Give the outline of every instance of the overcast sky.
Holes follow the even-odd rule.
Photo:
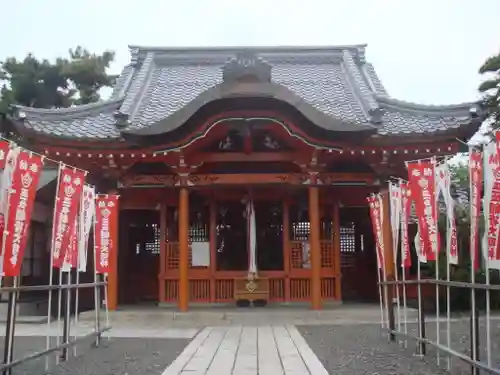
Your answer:
[[[24,57],[29,51],[41,58],[52,58],[66,54],[70,47],[81,45],[97,53],[109,48],[118,54],[112,71],[117,72],[129,61],[128,44],[157,46],[292,45],[328,45],[368,43],[367,59],[372,62],[391,96],[404,100],[432,104],[454,103],[478,99],[477,88],[480,81],[477,71],[484,59],[500,50],[500,0],[494,0],[386,0],[254,0],[250,1],[222,0],[145,0],[141,1],[97,0],[74,1],[62,0],[17,0],[8,2],[8,10],[4,3],[0,26],[0,60],[9,56]]]

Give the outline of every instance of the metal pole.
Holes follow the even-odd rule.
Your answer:
[[[69,343],[70,331],[70,307],[71,291],[69,287],[65,291],[65,307],[63,313],[63,341],[62,339],[63,344]],[[69,358],[69,348],[67,347],[62,348],[61,360],[67,361]],[[65,279],[66,277],[66,284],[69,286],[71,283],[71,271],[62,273]]]
[[[421,289],[421,272],[420,259],[417,259],[417,280],[418,302],[418,326],[419,340],[417,346],[417,354],[421,356],[426,355],[426,345],[423,339],[425,339],[425,320],[424,307]]]
[[[471,359],[476,362],[479,361],[479,347],[480,347],[478,331],[479,329],[479,325],[478,312],[476,309],[471,315],[470,321],[471,339],[471,351],[472,355]],[[480,375],[480,370],[475,364],[471,364],[471,375]]]
[[[4,341],[4,364],[9,364],[13,361],[15,333],[16,315],[18,292],[14,290],[8,293],[8,305],[7,318],[6,331]],[[18,287],[18,276],[13,277],[13,287],[16,288]],[[3,375],[11,375],[12,372],[10,368],[3,371]]]
[[[394,285],[391,285],[387,286],[387,299],[386,304],[387,302],[388,315],[389,327],[390,331],[389,338],[390,341],[395,341],[396,339],[395,331],[396,327],[394,309]],[[391,277],[387,279],[390,281],[394,281],[392,276]]]

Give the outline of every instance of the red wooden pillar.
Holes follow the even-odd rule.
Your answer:
[[[158,299],[159,303],[162,303],[166,301],[165,279],[166,269],[166,244],[167,222],[167,206],[166,202],[162,202],[160,208],[160,260],[158,280],[158,294],[159,292]]]
[[[289,244],[290,238],[289,210],[289,202],[286,198],[283,202],[283,249],[284,271],[285,275],[284,286],[284,298],[286,302],[290,301],[290,267],[291,263],[290,256],[290,248]]]
[[[188,310],[189,293],[189,281],[188,277],[189,267],[189,193],[187,187],[180,187],[178,223],[179,227],[178,243],[179,241],[179,281],[178,288],[179,292],[178,299],[178,307],[180,311],[185,312]]]
[[[310,245],[311,277],[311,307],[315,310],[319,310],[322,308],[321,289],[321,256],[320,233],[319,197],[319,188],[316,186],[308,186],[309,204],[309,211],[310,233],[309,239]]]
[[[209,212],[209,222],[210,260],[210,302],[216,302],[216,281],[215,277],[216,271],[216,258],[217,234],[216,229],[217,209],[216,202],[213,196],[210,201]]]
[[[334,203],[333,210],[333,226],[334,224],[333,237],[334,260],[335,280],[335,298],[338,302],[342,300],[341,277],[341,250],[340,227],[340,209],[338,201]]]

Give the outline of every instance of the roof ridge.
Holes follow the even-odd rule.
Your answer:
[[[136,74],[133,81],[129,85],[127,92],[125,93],[125,97],[122,105],[120,108],[120,112],[127,115],[132,118],[136,111],[139,105],[139,102],[142,96],[142,93],[147,89],[147,85],[150,75],[154,68],[154,52],[148,52],[140,68]]]
[[[344,50],[350,50],[364,56],[365,49],[368,44],[354,44],[350,45],[312,46],[224,46],[182,46],[172,47],[129,45],[131,59],[137,59],[137,55],[140,53],[163,53],[181,53],[185,54],[214,53],[235,53],[241,51],[245,51],[269,53],[284,53],[288,52],[295,53],[300,52],[304,53],[309,52],[340,52]]]
[[[362,74],[357,65],[352,55],[348,50],[344,50],[342,57],[349,84],[354,92],[359,101],[367,120],[377,123],[381,121],[381,114],[380,107],[371,90],[366,83],[362,76]]]

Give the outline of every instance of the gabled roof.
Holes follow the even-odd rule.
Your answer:
[[[463,127],[478,129],[480,120],[471,109],[475,105],[470,103],[448,106],[429,106],[403,102],[389,97],[371,64],[365,61],[365,45],[329,47],[235,47],[213,48],[158,48],[131,46],[131,61],[123,70],[108,101],[70,108],[46,110],[22,107],[17,107],[23,121],[14,122],[20,131],[73,140],[117,140],[128,134],[153,133],[160,131],[170,132],[181,126],[193,113],[184,109],[198,99],[198,108],[207,103],[206,93],[223,84],[236,64],[240,64],[242,70],[246,69],[244,57],[240,63],[240,56],[249,56],[255,60],[251,64],[262,64],[263,80],[269,73],[270,84],[299,98],[303,114],[315,124],[333,131],[371,131],[372,136],[420,135],[451,132],[456,132]],[[317,113],[311,117],[306,113]]]

